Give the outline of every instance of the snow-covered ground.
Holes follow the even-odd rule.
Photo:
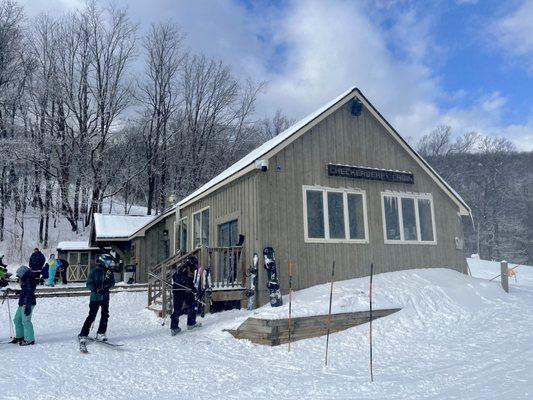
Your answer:
[[[368,324],[331,335],[329,367],[323,368],[325,338],[321,337],[295,342],[289,354],[286,346],[267,347],[236,339],[223,330],[237,325],[253,313],[273,316],[267,307],[251,313],[243,309],[206,316],[201,329],[170,337],[168,326],[145,309],[146,297],[145,293],[119,293],[112,296],[108,334],[114,341],[126,344],[119,351],[94,343],[89,344],[90,355],[83,355],[78,352],[75,338],[88,310],[87,298],[40,299],[34,315],[37,345],[23,348],[1,344],[0,399],[245,399],[250,398],[337,399],[527,399],[533,397],[533,342],[531,334],[533,327],[533,270],[525,267],[518,271],[518,283],[511,282],[510,294],[503,293],[498,282],[466,276],[447,269],[420,269],[376,275],[374,287],[377,305],[402,307],[402,311],[373,322],[375,383],[369,381],[368,354]],[[348,311],[367,307],[368,278],[335,283],[334,295],[337,311]],[[295,313],[306,314],[311,302],[322,309],[329,285],[321,285],[294,294]],[[493,276],[500,272],[494,264],[482,265],[471,265],[474,274]],[[0,337],[8,338],[7,309],[5,303],[0,309]]]

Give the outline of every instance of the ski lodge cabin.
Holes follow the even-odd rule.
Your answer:
[[[99,255],[111,250],[111,248],[103,248],[92,246],[91,247],[87,241],[66,241],[62,242],[59,242],[56,249],[57,253],[57,258],[66,260],[69,264],[67,271],[67,280],[70,282],[85,282],[91,269],[96,265]]]
[[[149,305],[167,303],[169,294],[160,283],[146,275],[149,270],[159,276],[166,276],[171,265],[194,253],[200,257],[201,266],[210,267],[214,301],[246,301],[245,290],[248,286],[246,272],[255,251],[260,256],[259,271],[256,289],[255,306],[263,305],[269,300],[262,254],[264,248],[271,245],[275,250],[281,289],[284,294],[288,289],[288,261],[293,263],[293,291],[330,281],[331,265],[335,259],[335,280],[367,276],[372,262],[376,273],[423,267],[447,267],[465,273],[466,265],[463,244],[462,218],[471,215],[468,205],[391,126],[357,88],[352,88],[247,155],[158,217],[151,217],[144,225],[118,235],[103,237],[102,216],[96,215],[90,243],[117,246],[128,263],[138,264],[138,281],[149,280]],[[109,224],[120,230],[118,222]]]

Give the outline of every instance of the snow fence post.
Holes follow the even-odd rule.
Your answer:
[[[507,261],[501,261],[501,284],[505,292],[509,293],[508,274],[508,265]]]

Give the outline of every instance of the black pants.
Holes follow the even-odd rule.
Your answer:
[[[187,308],[187,325],[191,326],[196,324],[196,307],[194,295],[193,293],[176,291],[173,294],[174,309],[171,318],[171,329],[177,329],[179,325],[179,317],[182,313],[183,305],[185,304]]]
[[[99,308],[101,307],[101,313],[99,325],[97,333],[106,333],[108,320],[109,316],[109,300],[97,301],[90,301],[89,306],[89,314],[85,321],[79,336],[88,336],[91,327],[96,317]]]
[[[67,283],[67,270],[65,269],[61,269],[60,274],[62,279],[62,283],[66,285]]]

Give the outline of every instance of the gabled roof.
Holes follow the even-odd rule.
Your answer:
[[[353,87],[319,109],[302,119],[286,130],[257,148],[248,154],[179,202],[177,206],[181,208],[205,196],[245,174],[254,170],[256,161],[265,158],[270,158],[350,100],[357,97],[364,105],[399,143],[448,195],[457,205],[461,215],[470,215],[470,209],[464,200],[399,134],[366,98],[359,89]]]
[[[59,242],[56,248],[57,251],[67,251],[84,250],[88,251],[93,250],[99,250],[99,248],[97,247],[90,246],[88,241],[61,241],[63,242]]]
[[[101,240],[110,241],[129,240],[131,236],[155,219],[157,217],[151,216],[117,215],[111,214],[104,214],[94,213],[94,238],[97,242]]]

